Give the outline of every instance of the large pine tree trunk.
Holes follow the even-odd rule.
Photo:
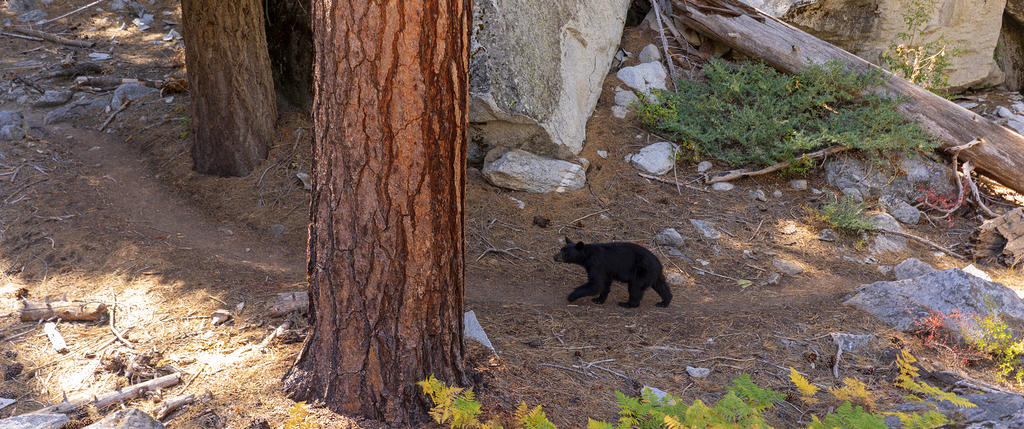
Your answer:
[[[465,384],[462,316],[464,275],[463,242],[466,132],[468,124],[468,39],[471,17],[469,0],[313,0],[315,93],[313,109],[314,131],[311,217],[308,271],[312,330],[297,361],[285,378],[286,388],[296,400],[318,400],[340,413],[405,424],[424,418],[422,397],[415,383],[432,374],[449,383]]]
[[[279,95],[292,104],[308,112],[311,107],[313,95],[313,84],[312,63],[314,51],[311,23],[311,0],[266,0],[264,4],[267,18],[266,27],[267,40],[275,87]]]
[[[186,51],[186,63],[192,101],[192,128],[194,139],[192,153],[195,170],[201,173],[225,176],[245,176],[265,157],[274,135],[277,110],[260,0],[218,0],[214,1],[182,0],[183,29]]]

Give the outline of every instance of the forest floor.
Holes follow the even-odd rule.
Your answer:
[[[689,400],[715,401],[730,381],[745,372],[760,386],[791,394],[787,368],[792,366],[824,385],[836,384],[829,360],[835,349],[828,333],[876,334],[877,340],[868,348],[844,356],[838,376],[861,378],[881,403],[899,403],[902,393],[892,387],[895,349],[908,346],[931,369],[951,368],[1005,388],[987,361],[967,367],[841,302],[861,284],[890,279],[873,265],[850,261],[870,255],[856,237],[841,236],[834,244],[816,239],[824,225],[808,211],[824,197],[789,188],[790,177],[766,176],[739,181],[733,192],[707,192],[692,164],[679,165],[681,188],[640,178],[622,157],[656,139],[633,122],[611,116],[616,79],[611,75],[589,127],[583,156],[591,161],[586,189],[558,194],[539,195],[495,189],[473,168],[468,175],[466,233],[466,310],[474,310],[499,355],[468,342],[478,395],[488,416],[511,412],[522,402],[543,405],[549,418],[560,427],[582,427],[587,419],[616,420],[615,390],[634,395],[646,384]],[[294,402],[286,398],[279,382],[300,349],[306,326],[301,318],[265,352],[243,349],[262,340],[286,319],[268,317],[264,307],[276,292],[304,290],[309,195],[295,174],[309,171],[311,123],[306,113],[283,108],[270,158],[246,178],[217,178],[191,172],[188,94],[169,93],[132,103],[101,132],[97,129],[113,112],[96,111],[68,122],[42,126],[46,134],[0,145],[0,273],[0,365],[7,371],[0,396],[19,400],[0,411],[0,418],[22,413],[78,395],[101,393],[139,381],[125,376],[117,357],[135,354],[155,357],[146,368],[158,372],[170,366],[185,373],[183,382],[161,393],[164,398],[193,392],[202,399],[166,421],[168,427],[242,428],[261,420],[280,428]],[[74,81],[46,78],[46,69],[73,54],[74,61],[87,61],[89,52],[109,53],[102,75],[155,80],[184,76],[184,59],[178,42],[160,39],[171,29],[180,29],[180,13],[177,1],[159,0],[145,5],[158,22],[146,32],[131,24],[130,12],[88,10],[48,26],[46,30],[98,42],[92,50],[0,36],[0,67],[3,77],[36,98],[24,79],[43,89],[70,89]],[[656,296],[649,292],[639,309],[626,309],[612,304],[625,298],[625,286],[615,285],[608,304],[566,303],[565,296],[585,279],[582,270],[551,260],[565,237],[586,241],[630,240],[654,249],[670,273],[681,275],[671,307],[655,308]],[[65,299],[116,303],[116,329],[124,331],[133,351],[113,339],[108,323],[59,322],[58,327],[71,347],[68,354],[53,353],[39,323],[18,320],[16,293],[22,287],[33,300]],[[910,232],[948,246],[963,242],[978,222],[959,218],[954,226],[923,224],[909,227]],[[894,265],[911,255],[942,269],[967,264],[911,242],[909,251],[877,255],[878,264]],[[789,428],[827,410],[792,404],[772,408],[770,422]],[[756,286],[771,274],[773,254],[799,262],[806,271],[768,286]],[[653,244],[653,235],[672,226],[687,238],[682,257],[670,256]],[[376,427],[313,407],[310,418],[327,427]],[[705,240],[690,227],[689,219],[714,220],[725,235],[719,240]],[[48,110],[6,98],[0,110],[16,110],[40,124]],[[996,266],[982,266],[995,280],[1024,290],[1022,274]],[[622,47],[636,53],[652,36],[629,28]],[[44,9],[50,18],[77,8],[72,2],[57,0]],[[609,370],[577,373],[541,364],[569,367],[594,363]],[[148,411],[158,406],[158,398],[147,396],[126,405]],[[209,316],[219,308],[231,311],[233,319],[215,327]],[[784,194],[763,203],[748,196],[753,189]],[[811,188],[829,188],[816,171],[806,177]],[[693,379],[686,366],[710,368],[708,378]],[[76,97],[98,98],[110,92],[80,89]],[[732,278],[750,280],[755,286],[740,287]],[[535,225],[534,218],[550,219],[548,227]],[[3,11],[0,22],[17,16]],[[515,248],[508,254],[486,250]]]

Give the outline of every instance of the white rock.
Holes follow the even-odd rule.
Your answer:
[[[621,119],[625,119],[629,112],[629,109],[626,107],[618,105],[614,105],[610,108],[614,117]]]
[[[1015,116],[1011,110],[1003,106],[998,106],[995,111],[996,115],[1000,117],[1001,118],[1011,118]]]
[[[966,267],[962,269],[963,271],[987,281],[992,281],[992,278],[985,272],[979,269],[972,264],[971,264]]]
[[[658,399],[664,399],[668,394],[668,393],[660,389],[649,386],[643,386],[643,390]]]
[[[651,89],[657,89],[666,90],[666,83],[667,73],[663,65],[658,62],[650,62],[620,69],[616,74],[618,78],[631,88],[643,94],[648,95],[651,93]]]
[[[707,377],[710,373],[710,369],[706,368],[686,366],[686,371],[691,377],[696,378],[702,378]]]
[[[783,193],[779,190],[775,190],[772,194],[774,198],[781,198],[783,197]]]
[[[225,322],[231,318],[231,314],[228,310],[220,309],[213,312],[211,316],[211,320],[213,325],[219,325]]]
[[[779,258],[775,258],[772,262],[773,266],[774,266],[785,273],[789,275],[796,275],[801,273],[805,270],[800,264],[790,260]]]
[[[639,99],[633,91],[620,89],[617,88],[615,95],[615,104],[619,106],[628,107]]]
[[[956,104],[966,109],[972,109],[979,106],[979,103],[968,101],[957,101]]]
[[[661,52],[657,46],[653,44],[649,44],[641,50],[637,60],[641,63],[660,62],[662,58]]]
[[[703,161],[697,164],[697,172],[699,173],[703,173],[709,170],[713,167],[713,164],[709,161]]]
[[[604,159],[607,159],[609,155],[610,154],[606,151],[602,150],[597,150],[596,152],[598,156]]]
[[[805,190],[809,187],[808,186],[807,180],[799,179],[795,180],[790,181],[790,186],[792,189],[799,190]]]
[[[907,258],[893,268],[893,272],[897,280],[903,280],[912,278],[938,271],[929,264],[914,258]]]
[[[1024,102],[1015,102],[1011,107],[1014,112],[1018,114],[1024,114]]]
[[[482,327],[477,319],[473,310],[471,310],[464,313],[464,334],[466,338],[473,339],[486,347],[496,354],[496,351]]]
[[[633,167],[646,172],[657,175],[664,174],[672,170],[675,163],[674,153],[678,150],[678,146],[669,142],[658,142],[642,148],[639,152],[628,157],[628,161]]]
[[[673,228],[667,228],[655,236],[654,239],[655,244],[661,245],[663,246],[680,247],[684,245],[684,240],[680,233]]]
[[[710,187],[714,190],[719,191],[728,191],[733,190],[735,186],[732,184],[728,182],[718,182],[714,184]]]
[[[580,189],[585,185],[586,176],[584,168],[577,164],[565,161],[545,158],[520,150],[511,150],[499,155],[498,149],[494,149],[488,156],[484,166],[481,171],[486,179],[493,185],[509,189],[538,193],[561,192]]]
[[[717,239],[721,237],[721,233],[713,222],[709,221],[694,219],[689,220],[694,227],[699,232],[705,237],[711,239]]]

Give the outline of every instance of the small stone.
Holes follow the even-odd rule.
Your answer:
[[[641,51],[638,56],[638,61],[641,63],[657,62],[661,61],[662,57],[661,52],[656,45],[652,44],[647,44]]]
[[[1003,106],[998,106],[995,111],[996,115],[1001,118],[1011,118],[1015,116],[1011,110]]]
[[[615,106],[611,106],[611,111],[614,117],[621,119],[625,119],[629,112],[629,109],[626,107],[618,105],[613,105]]]
[[[961,107],[962,107],[966,109],[972,109],[979,106],[979,103],[968,101],[961,101],[956,103],[957,104]]]
[[[774,198],[781,198],[783,197],[783,193],[779,190],[775,190],[772,194]]]
[[[521,150],[507,150],[500,148],[496,148],[488,152],[484,165],[481,171],[487,181],[493,185],[504,188],[535,193],[562,192],[584,188],[586,181],[586,173],[584,168],[577,164],[566,161],[546,158]]]
[[[95,60],[106,60],[111,59],[111,55],[108,53],[97,52],[93,52],[89,54],[88,55],[89,58]]]
[[[660,389],[648,386],[644,386],[643,389],[644,393],[653,397],[660,400],[666,398],[668,395],[668,393]]]
[[[275,237],[279,237],[283,235],[287,231],[287,227],[282,224],[274,224],[269,227],[269,231],[271,235]]]
[[[231,318],[231,314],[228,310],[220,309],[213,312],[211,316],[211,320],[213,325],[219,325],[225,322]]]
[[[834,343],[844,352],[853,352],[869,344],[877,338],[873,335],[858,335],[846,333],[829,333]]]
[[[709,161],[701,161],[697,166],[697,172],[699,173],[703,173],[709,171],[713,166],[713,164]]]
[[[480,324],[473,310],[469,310],[464,313],[464,335],[465,337],[476,341],[496,353],[496,351],[493,345],[490,341],[486,333]]]
[[[820,231],[818,238],[820,241],[829,242],[835,242],[837,239],[837,235],[835,231],[827,228]]]
[[[222,233],[228,236],[232,236],[234,234],[232,230],[227,228],[218,228],[217,230]]]
[[[311,190],[311,188],[310,175],[306,173],[302,172],[298,172],[300,173],[296,173],[296,177],[299,179],[302,184],[304,189],[307,190]]]
[[[696,378],[703,378],[707,377],[710,373],[710,369],[706,368],[686,366],[686,371],[691,377]]]
[[[657,142],[642,148],[639,152],[628,157],[628,162],[635,168],[645,172],[657,175],[661,175],[671,171],[675,164],[675,154],[679,147],[674,144],[669,142]]]
[[[136,100],[151,95],[160,93],[158,89],[135,83],[127,83],[119,86],[115,89],[111,101],[111,106],[114,110],[118,108],[127,100]]]
[[[794,234],[796,233],[798,229],[795,223],[791,222],[787,222],[780,231],[782,234],[789,235]]]
[[[162,40],[166,42],[171,42],[176,40],[181,39],[181,35],[175,30],[171,29],[168,33],[162,37]]]
[[[711,188],[716,191],[728,191],[733,190],[735,186],[732,184],[728,182],[718,182],[713,184]]]
[[[807,180],[802,179],[798,179],[796,180],[792,180],[790,184],[790,188],[797,190],[805,190],[809,187],[808,186]]]
[[[35,414],[27,413],[3,419],[0,419],[0,428],[9,429],[58,429],[70,420],[65,414]]]
[[[650,94],[652,89],[657,89],[666,90],[666,84],[667,72],[664,66],[659,62],[649,62],[630,67],[623,67],[616,72],[616,76],[629,87],[646,95]]]
[[[675,272],[671,272],[666,275],[666,279],[667,283],[671,286],[677,287],[682,286],[686,284],[686,278],[682,274]]]
[[[532,221],[533,225],[537,226],[541,228],[546,228],[550,225],[551,221],[550,219],[542,216],[534,216],[533,220]]]
[[[699,232],[705,237],[711,239],[717,239],[721,237],[721,232],[717,230],[716,226],[713,222],[709,221],[694,219],[690,219],[690,222],[698,232]]]
[[[21,126],[13,125],[5,125],[0,128],[0,140],[19,141],[24,138],[26,134],[24,130]]]
[[[883,275],[887,275],[891,273],[893,271],[893,267],[892,266],[884,265],[879,265],[875,267],[879,273]]]
[[[922,212],[905,201],[893,195],[887,195],[879,198],[879,203],[882,209],[883,209],[899,221],[906,224],[917,224],[922,216]]]
[[[779,258],[775,258],[772,262],[773,266],[774,266],[783,272],[789,275],[796,275],[801,273],[805,270],[801,265],[793,261],[785,259]]]
[[[752,198],[758,201],[766,202],[767,201],[767,197],[763,190],[759,189],[757,189],[749,192]]]
[[[624,107],[628,107],[638,100],[638,98],[633,91],[630,90],[616,89],[614,100],[616,105]]]
[[[606,151],[602,150],[597,150],[596,152],[598,156],[604,159],[607,159],[609,155],[610,154]]]
[[[7,407],[8,406],[15,403],[17,401],[14,399],[4,398],[0,398],[0,410]]]
[[[676,247],[680,247],[684,245],[684,240],[678,231],[673,228],[667,228],[655,236],[654,239],[655,244],[663,246]]]
[[[131,409],[119,410],[110,414],[94,424],[87,426],[82,429],[163,429],[164,425],[154,419],[144,411],[134,408]]]
[[[811,193],[814,195],[819,195],[823,194],[823,191],[819,189],[815,188],[811,188]]]
[[[53,107],[65,104],[72,98],[73,91],[47,90],[33,103],[33,107]]]
[[[684,253],[677,248],[673,247],[672,247],[668,249],[668,251],[669,256],[670,256],[678,258],[689,259]]]
[[[590,163],[588,159],[581,157],[580,158],[576,158],[576,162],[584,168],[584,170],[585,170],[589,169]]]

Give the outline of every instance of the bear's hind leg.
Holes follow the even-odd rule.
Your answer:
[[[652,287],[657,294],[662,298],[661,302],[654,305],[664,308],[668,306],[672,299],[672,294],[667,284],[663,278],[659,278],[654,283]]]

